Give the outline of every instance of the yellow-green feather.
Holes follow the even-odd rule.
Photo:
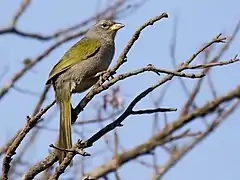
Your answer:
[[[54,66],[49,75],[49,77],[46,83],[47,84],[49,84],[53,78],[57,76],[63,72],[70,68],[79,62],[85,60],[98,52],[100,48],[100,41],[96,39],[83,38],[83,39],[78,42],[70,48],[56,65]]]
[[[71,149],[72,147],[71,127],[71,108],[70,97],[69,99],[60,101],[59,103],[60,107],[60,120],[59,137],[58,145],[60,148],[67,149]],[[64,159],[66,155],[66,152],[59,150],[58,153],[59,163],[61,163]]]

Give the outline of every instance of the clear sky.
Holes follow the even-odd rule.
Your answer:
[[[125,72],[145,66],[150,63],[157,67],[169,69],[173,68],[169,54],[169,48],[172,36],[172,31],[176,17],[178,21],[176,59],[179,63],[183,62],[203,44],[221,33],[229,36],[240,19],[240,1],[236,0],[164,0],[150,0],[136,12],[119,20],[127,26],[116,37],[116,58],[121,52],[125,44],[137,28],[148,19],[165,12],[169,14],[168,18],[145,30],[138,41],[129,54],[128,61],[119,72]],[[165,180],[173,180],[177,179],[192,180],[212,179],[225,180],[239,179],[240,141],[238,137],[240,124],[239,119],[240,111],[238,110],[214,133],[190,153],[165,176]],[[54,31],[74,24],[88,17],[96,11],[96,1],[71,1],[45,0],[37,1],[33,0],[31,6],[19,21],[18,27],[29,32],[40,32],[44,34],[48,34]],[[8,67],[7,73],[0,82],[0,86],[4,85],[12,75],[22,67],[22,61],[26,58],[34,58],[53,42],[39,42],[35,40],[18,38],[12,35],[0,36],[0,73]],[[38,97],[24,94],[12,90],[0,103],[1,124],[0,129],[0,147],[16,133],[18,129],[24,126],[26,116],[31,114]],[[39,94],[43,88],[50,69],[59,59],[68,48],[78,40],[74,40],[61,46],[29,72],[15,86],[30,90]],[[143,116],[141,117],[132,117],[125,120],[124,127],[118,130],[121,142],[126,150],[143,142],[151,136],[151,116]],[[239,76],[240,62],[226,67],[215,68],[213,72],[214,82],[218,91],[218,96],[222,95],[239,85]],[[128,80],[122,84],[121,94],[126,104],[137,94],[156,81],[158,77],[150,73],[147,75],[142,75],[134,80]],[[49,151],[48,145],[54,142],[56,138],[56,132],[46,131],[42,132],[39,139],[25,158],[31,158],[35,163],[45,156]],[[171,107],[180,108],[185,101],[186,97],[180,86],[178,81],[174,81],[163,103],[163,107]],[[131,164],[123,167],[120,171],[123,179],[148,179],[153,174],[138,164]],[[19,6],[19,1],[1,0],[0,5],[0,27],[7,27],[13,15]],[[240,53],[239,49],[240,35],[238,35],[230,48],[221,60],[227,60]],[[203,89],[197,103],[200,105],[212,99],[207,87]],[[138,105],[139,108],[152,108],[151,98],[159,96],[160,91],[156,91],[145,102]],[[58,116],[51,111],[54,119],[49,123],[49,127],[54,128],[58,127]],[[85,110],[95,106],[99,102],[96,97]],[[90,127],[89,135],[97,130],[100,126]],[[194,84],[195,80],[186,80],[190,88]],[[169,114],[169,119],[174,120],[178,113]],[[48,97],[48,103],[54,98],[52,90]],[[102,140],[94,145],[98,149],[102,146]],[[81,118],[92,117],[85,111]],[[89,171],[97,164],[102,164],[93,161]],[[90,148],[89,153],[94,152],[94,148]],[[78,101],[80,94],[73,100]],[[158,162],[162,161],[160,154]],[[104,156],[105,160],[111,157]],[[136,169],[133,174],[132,168]],[[196,125],[191,126],[197,129]]]

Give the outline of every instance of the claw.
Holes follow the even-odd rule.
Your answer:
[[[107,71],[100,71],[102,72],[98,72],[95,76],[96,77],[100,77],[104,75]]]
[[[113,71],[112,72],[109,68],[109,70],[99,72],[93,77],[99,77],[100,83],[101,86],[103,84],[105,80],[103,79],[103,75],[108,72],[110,72],[110,76],[106,78],[108,79],[105,79],[109,81],[109,77],[114,78],[113,75],[117,72]]]
[[[102,72],[98,72],[94,77],[99,77],[99,85],[101,86],[104,82],[103,75],[108,71],[100,71]]]

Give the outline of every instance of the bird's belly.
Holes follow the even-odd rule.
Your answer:
[[[86,79],[84,80],[79,83],[73,82],[72,85],[72,93],[80,93],[85,91],[95,84],[98,80],[100,78],[88,78],[90,79]]]

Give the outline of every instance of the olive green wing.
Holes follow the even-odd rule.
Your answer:
[[[60,74],[73,66],[79,62],[85,60],[90,57],[94,56],[99,50],[101,45],[99,40],[86,38],[84,38],[78,42],[69,49],[64,55],[61,59],[53,68],[50,73],[47,81],[46,84],[49,84],[52,80],[52,79]]]

